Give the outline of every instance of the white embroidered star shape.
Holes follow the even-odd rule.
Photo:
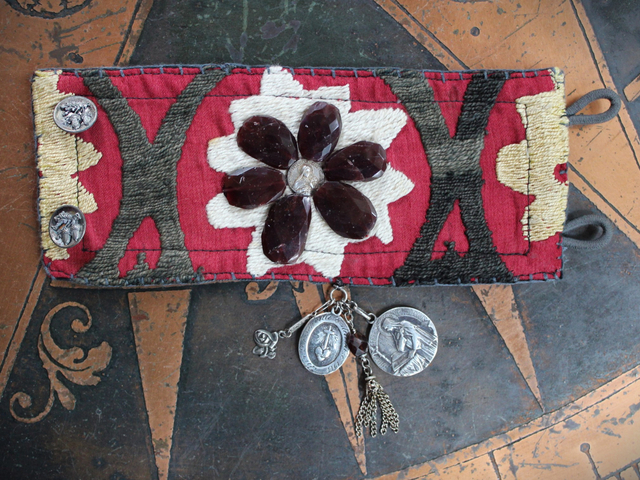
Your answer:
[[[360,141],[378,142],[386,150],[407,122],[407,114],[399,108],[368,109],[351,112],[350,85],[321,87],[315,90],[305,90],[290,72],[280,67],[271,67],[264,71],[261,82],[260,94],[232,102],[229,109],[235,129],[233,134],[210,140],[207,155],[210,166],[217,171],[230,174],[240,169],[250,167],[265,167],[263,163],[244,153],[237,145],[236,135],[245,120],[252,116],[271,116],[283,122],[293,134],[297,135],[299,125],[305,110],[318,100],[333,104],[339,109],[342,119],[342,131],[336,150]],[[326,278],[339,277],[344,257],[344,249],[350,243],[363,241],[376,236],[386,245],[393,240],[393,232],[387,206],[410,193],[414,186],[407,176],[393,168],[393,159],[388,159],[389,164],[383,176],[371,182],[347,182],[369,198],[377,212],[377,222],[366,239],[356,240],[342,237],[333,232],[317,212],[313,211],[305,249],[295,263],[307,263]],[[261,235],[270,205],[266,205],[252,209],[242,209],[229,204],[224,194],[220,193],[210,200],[206,208],[209,222],[214,228],[254,228],[251,241],[247,250],[247,271],[252,275],[261,276],[284,265],[271,262],[263,253]],[[284,195],[290,195],[292,191],[288,187]]]

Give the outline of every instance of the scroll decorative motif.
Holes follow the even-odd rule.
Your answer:
[[[16,401],[23,410],[29,408],[32,404],[31,396],[23,392],[17,392],[10,398],[10,413],[17,421],[31,424],[39,422],[49,414],[55,402],[55,393],[63,406],[68,410],[74,410],[76,403],[76,398],[60,379],[59,374],[77,385],[97,385],[101,379],[96,374],[106,369],[110,362],[112,353],[112,347],[105,342],[85,353],[83,349],[79,347],[64,349],[57,345],[51,335],[51,322],[55,314],[67,307],[76,307],[82,310],[87,317],[85,321],[74,319],[71,324],[71,329],[76,333],[85,333],[92,327],[92,318],[90,312],[84,305],[74,302],[67,302],[58,305],[49,311],[42,324],[38,341],[38,352],[49,378],[50,383],[49,398],[43,411],[35,416],[31,417],[22,416],[16,412]]]

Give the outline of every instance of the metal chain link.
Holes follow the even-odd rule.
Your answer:
[[[330,308],[333,314],[343,317],[346,322],[349,326],[352,333],[355,333],[355,328],[353,324],[354,312],[366,319],[369,324],[373,324],[377,318],[375,314],[365,311],[359,307],[355,301],[349,299],[348,294],[345,289],[335,284],[329,295],[329,299],[319,307],[312,312],[308,314],[291,326],[285,329],[277,331],[278,338],[289,338],[308,321],[320,313]],[[336,297],[336,292],[342,293],[342,298]]]
[[[286,329],[278,331],[279,338],[290,338],[293,334],[296,331],[300,328],[309,320],[333,304],[333,300],[329,299],[323,304],[315,310],[304,317],[298,321],[290,327]]]
[[[329,299],[332,303],[331,311],[335,314],[341,316],[345,321],[349,327],[352,334],[356,334],[356,330],[354,326],[354,313],[356,313],[364,318],[369,324],[373,324],[377,318],[375,314],[366,311],[359,307],[355,301],[349,298],[347,291],[343,287],[335,284],[329,295]],[[338,292],[342,295],[341,299],[337,297],[336,292]]]
[[[380,387],[377,395],[378,403],[379,401],[382,417],[382,421],[380,429],[380,432],[383,436],[387,431],[387,426],[391,428],[396,434],[399,430],[399,416],[396,410],[392,404],[388,395],[378,383]]]
[[[377,316],[371,312],[367,312],[357,305],[356,301],[350,300],[348,303],[348,307],[353,311],[364,318],[369,324],[373,324],[377,318]]]
[[[355,430],[358,437],[362,436],[364,430],[368,428],[371,436],[375,437],[378,431],[377,422],[377,408],[380,407],[381,417],[380,433],[384,435],[390,427],[396,434],[399,430],[399,417],[388,396],[373,374],[368,354],[366,353],[358,358],[362,367],[366,382],[365,395],[363,399],[355,421]],[[353,324],[354,312],[364,318],[369,324],[373,324],[377,318],[375,314],[365,311],[353,300],[348,298],[347,292],[341,286],[335,286],[329,296],[335,303],[332,307],[332,312],[343,317],[353,334],[357,333]],[[335,292],[340,292],[344,296],[340,299],[336,299]]]
[[[371,377],[373,376],[373,372],[371,368],[368,356],[368,354],[363,354],[360,358],[361,365],[363,369],[363,373],[365,374],[365,380],[368,380],[370,376]]]
[[[366,387],[365,394],[356,418],[355,430],[358,437],[363,436],[363,430],[368,428],[371,436],[375,437],[378,431],[376,414],[378,405],[380,406],[381,414],[381,419],[380,434],[385,435],[389,427],[396,433],[399,431],[399,417],[397,412],[393,406],[388,395],[377,381],[370,366],[368,355],[366,354],[360,357],[361,366],[365,375]]]

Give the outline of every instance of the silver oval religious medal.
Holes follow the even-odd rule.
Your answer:
[[[339,369],[345,361],[349,353],[347,345],[347,337],[350,329],[341,317],[332,313],[323,313],[310,320],[305,327],[300,337],[298,349],[301,362],[309,372],[319,375],[326,375]]]
[[[419,373],[427,367],[436,355],[438,344],[438,336],[434,325],[427,315],[416,309],[408,307],[396,307],[385,312],[377,318],[372,327],[369,337],[369,348],[372,359],[381,370],[396,376],[409,376]]]

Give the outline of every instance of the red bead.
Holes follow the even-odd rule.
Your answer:
[[[237,136],[238,146],[247,154],[274,168],[285,169],[292,165],[299,158],[295,139],[284,123],[272,117],[264,116],[253,116],[246,120],[239,130]]]
[[[339,181],[368,181],[376,179],[382,176],[387,166],[385,149],[380,145],[375,143],[365,141],[361,141],[351,145],[332,154],[323,167],[326,180]]]
[[[300,195],[290,195],[279,200],[270,207],[262,234],[262,245],[265,256],[275,263],[285,264],[295,262],[303,251],[306,243],[311,216],[310,198]]]
[[[286,184],[284,176],[280,171],[265,167],[254,167],[237,171],[230,175],[226,175],[223,181],[223,192],[229,204],[240,208],[249,209],[264,205],[276,200],[281,197],[285,190]]]
[[[298,133],[298,144],[302,157],[306,159],[321,162],[330,155],[338,142],[342,125],[340,112],[334,105],[324,102],[316,102],[306,111],[301,122]]]
[[[352,354],[358,357],[362,356],[367,353],[368,349],[368,343],[367,339],[362,333],[356,332],[355,334],[349,333],[347,337],[347,343],[348,347]]]
[[[377,216],[375,209],[369,199],[354,187],[337,182],[326,182],[315,191],[313,197],[316,208],[331,229],[340,236],[353,239],[363,239],[368,235],[375,224]]]

